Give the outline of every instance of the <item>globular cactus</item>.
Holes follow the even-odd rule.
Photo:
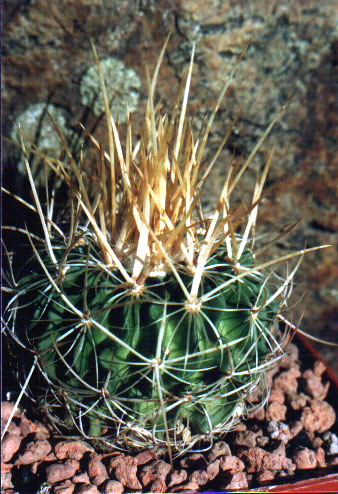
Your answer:
[[[12,311],[16,303],[30,313],[27,336],[45,383],[40,385],[40,401],[59,425],[77,428],[85,437],[96,438],[119,447],[144,447],[163,443],[179,452],[191,448],[200,440],[212,440],[215,435],[227,432],[240,418],[257,405],[249,402],[250,395],[260,386],[263,402],[267,390],[266,373],[283,354],[283,343],[276,324],[281,302],[285,302],[295,268],[280,286],[279,276],[265,270],[276,262],[289,259],[292,253],[280,259],[259,264],[254,254],[252,233],[269,162],[256,184],[251,204],[243,214],[230,206],[231,194],[278,115],[246,161],[231,163],[219,201],[212,215],[207,216],[200,208],[200,191],[211,167],[201,176],[202,156],[214,116],[232,77],[232,73],[204,130],[196,141],[186,114],[187,100],[193,62],[192,56],[180,106],[178,101],[171,116],[162,114],[154,105],[153,98],[157,75],[164,51],[164,46],[149,88],[149,98],[139,142],[133,148],[130,118],[124,147],[121,143],[118,129],[110,114],[104,83],[101,77],[109,137],[109,151],[105,153],[94,137],[88,136],[99,157],[95,177],[76,163],[63,139],[67,159],[63,162],[44,156],[45,163],[69,188],[69,204],[62,223],[56,223],[48,206],[48,214],[42,210],[27,160],[26,164],[43,230],[42,246],[27,232],[34,256],[31,268],[17,283],[17,293],[7,308]]]

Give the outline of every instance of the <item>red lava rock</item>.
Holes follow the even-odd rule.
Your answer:
[[[313,441],[312,440],[312,445],[314,449],[317,449],[321,447],[324,443],[323,439],[320,437],[315,437]]]
[[[9,401],[4,401],[2,402],[1,403],[1,420],[6,424],[9,419],[14,408],[14,403],[8,402]],[[13,417],[20,417],[20,409],[19,411],[18,407],[14,413]]]
[[[275,478],[276,472],[277,471],[268,470],[264,470],[266,471],[260,472],[258,473],[256,478],[259,483],[261,483],[273,480]]]
[[[187,492],[196,492],[199,490],[199,486],[194,482],[193,481],[189,481],[189,482],[184,483],[179,486],[174,487],[169,491],[172,492],[177,492],[182,493]]]
[[[162,479],[157,479],[151,484],[150,488],[150,492],[153,493],[162,493],[166,492],[167,488],[165,481]]]
[[[231,474],[232,473],[245,470],[245,466],[243,462],[243,461],[236,456],[228,455],[229,456],[225,456],[220,459],[220,467],[222,471],[225,471],[230,470]]]
[[[7,433],[19,436],[21,435],[21,431],[20,427],[16,425],[13,421],[11,421],[7,428]],[[6,424],[2,422],[3,427],[1,427],[1,431],[2,433]]]
[[[205,466],[206,462],[205,458],[204,457],[201,453],[193,453],[180,460],[180,466],[183,468],[197,467],[199,465],[203,467]]]
[[[303,377],[305,380],[305,386],[306,390],[314,399],[318,399],[323,400],[327,395],[330,385],[328,381],[326,384],[322,384],[321,374],[316,373],[309,369],[303,373]]]
[[[317,467],[321,468],[325,468],[326,466],[325,456],[325,452],[323,448],[319,447],[315,452],[316,459],[317,463]]]
[[[36,474],[39,466],[42,462],[44,463],[52,461],[56,461],[57,459],[54,454],[53,452],[52,452],[42,459],[42,460],[34,462],[32,466],[31,465],[31,470],[34,475]]]
[[[268,445],[269,439],[267,436],[259,436],[261,437],[257,437],[257,446],[262,447],[266,446],[267,443]]]
[[[11,480],[12,480],[12,472],[5,472],[1,471],[1,488],[3,493],[3,490],[8,489],[14,488],[14,486]]]
[[[244,472],[236,472],[232,474],[231,480],[223,484],[222,487],[224,489],[240,489],[247,488],[248,486],[248,480]]]
[[[175,470],[171,473],[169,481],[168,488],[169,488],[182,483],[183,482],[187,479],[187,471],[183,469],[178,469],[180,470]]]
[[[69,459],[80,460],[86,452],[94,452],[93,448],[84,441],[76,440],[66,440],[68,441],[63,441],[56,444],[55,449],[55,454],[57,458],[61,460],[65,459]]]
[[[202,470],[196,470],[190,474],[188,478],[189,481],[192,482],[196,483],[198,486],[205,485],[208,481],[208,475],[206,471]]]
[[[296,421],[291,423],[290,422],[289,428],[291,436],[291,440],[292,439],[297,436],[302,429],[303,429],[303,425],[301,421]]]
[[[79,473],[73,476],[72,479],[71,479],[74,484],[79,483],[90,484],[90,482],[89,477],[87,472],[79,472]]]
[[[257,436],[256,435],[253,431],[248,430],[246,431],[236,433],[235,439],[234,440],[234,444],[237,446],[255,447],[256,445],[256,440]]]
[[[67,480],[61,484],[57,486],[54,486],[54,491],[52,491],[56,494],[73,494],[75,487],[75,485],[69,480]]]
[[[311,398],[303,393],[299,393],[299,394],[293,392],[288,394],[288,398],[289,402],[290,405],[293,410],[300,410],[300,409],[305,407],[307,403],[311,400]]]
[[[142,489],[142,487],[136,476],[137,472],[137,465],[135,459],[131,456],[120,455],[110,460],[109,473],[115,472],[116,479],[122,483],[126,487],[133,490],[138,490]]]
[[[106,494],[121,494],[125,491],[123,485],[119,482],[115,480],[108,480],[104,482],[100,488],[102,493],[103,492]]]
[[[218,458],[219,456],[226,455],[231,455],[230,447],[227,443],[223,441],[218,441],[220,442],[215,443],[212,448],[208,455],[208,458],[210,462],[212,462]]]
[[[162,460],[154,460],[149,464],[144,466],[141,471],[139,476],[143,486],[146,486],[152,482],[157,481],[155,480],[160,480],[164,483],[167,476],[171,469],[170,465]]]
[[[27,437],[30,434],[35,434],[36,438],[41,440],[49,438],[50,434],[48,430],[44,425],[39,422],[35,421],[32,421],[28,419],[24,416],[22,416],[20,422],[20,426],[21,432],[23,437]]]
[[[297,449],[293,455],[293,461],[295,462],[298,469],[312,469],[316,468],[317,464],[316,456],[314,451],[306,447],[299,447]]]
[[[277,454],[272,453],[268,453],[263,457],[262,462],[262,469],[263,471],[267,470],[271,470],[275,471],[278,470],[282,470],[285,462],[285,456]]]
[[[270,403],[266,411],[266,420],[271,421],[269,420],[278,421],[276,422],[285,420],[286,415],[287,407],[276,402],[272,403]]]
[[[326,371],[326,367],[324,363],[320,361],[316,361],[314,364],[314,374],[318,376],[319,377],[321,377],[324,372]]]
[[[282,441],[283,444],[287,444],[291,438],[292,437],[289,429],[288,425],[282,422],[279,422],[271,420],[268,424],[267,430],[270,435],[271,439],[276,440]]]
[[[264,421],[265,419],[265,409],[263,407],[258,410],[251,416],[251,414],[249,418],[253,418],[259,421]]]
[[[331,405],[325,401],[316,400],[312,400],[309,407],[304,408],[301,416],[301,420],[303,424],[304,428],[307,432],[315,432],[322,433],[328,430],[332,427],[335,422],[336,418],[335,412]]]
[[[95,485],[89,484],[90,485],[86,485],[76,486],[74,493],[75,494],[100,494],[100,492],[96,486]]]
[[[14,465],[11,463],[5,463],[1,462],[1,472],[2,472],[6,473],[11,472],[12,468],[13,470]]]
[[[285,396],[281,389],[272,388],[270,393],[269,396],[268,401],[271,403],[278,403],[282,406],[285,402]]]
[[[64,480],[69,479],[74,476],[76,472],[79,468],[79,462],[76,460],[66,460],[66,463],[54,463],[46,467],[46,478],[47,482],[51,483],[55,483]]]
[[[268,454],[266,451],[258,447],[249,448],[240,452],[239,455],[240,459],[242,459],[247,467],[247,472],[249,473],[258,472],[262,470],[262,463],[264,456]]]
[[[14,434],[7,433],[4,438],[1,445],[1,457],[3,462],[6,463],[10,461],[15,453],[17,452],[20,447],[22,439],[22,437]]]
[[[287,371],[281,373],[274,379],[273,388],[279,388],[282,392],[286,393],[293,392],[297,392],[298,387],[298,383],[297,378],[301,377],[301,373],[298,365],[295,364]]]
[[[147,450],[140,453],[135,456],[135,460],[137,465],[143,465],[155,459],[154,451],[153,453],[151,450]]]
[[[218,459],[208,465],[206,471],[206,472],[208,476],[208,481],[210,481],[214,479],[218,474],[220,469],[220,459]]]
[[[105,480],[109,478],[107,470],[105,466],[102,462],[99,455],[95,453],[93,453],[90,458],[88,465],[88,474],[91,479],[97,477],[105,477]]]
[[[47,440],[36,440],[38,441],[33,441],[27,444],[24,452],[18,458],[15,463],[17,465],[27,465],[43,459],[49,454],[52,448],[50,444]]]

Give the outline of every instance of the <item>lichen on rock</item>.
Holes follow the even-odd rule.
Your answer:
[[[123,62],[113,57],[109,57],[100,61],[101,70],[104,78],[112,114],[115,119],[118,117],[120,122],[125,122],[127,118],[127,104],[130,112],[134,111],[137,106],[139,98],[139,93],[137,90],[141,84],[140,78],[134,70],[126,67]],[[104,104],[100,90],[100,82],[96,64],[88,68],[81,81],[80,90],[82,103],[86,106],[90,107],[96,117],[104,112]]]

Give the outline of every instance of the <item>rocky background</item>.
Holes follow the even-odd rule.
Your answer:
[[[305,310],[301,325],[303,329],[321,338],[338,342],[337,277],[337,181],[338,159],[337,151],[338,123],[337,77],[338,47],[338,12],[335,0],[290,0],[281,2],[277,0],[222,1],[216,0],[21,0],[5,0],[3,11],[3,134],[13,139],[12,129],[19,117],[35,103],[52,104],[63,111],[65,127],[69,133],[79,132],[78,120],[93,128],[97,118],[88,102],[81,97],[81,84],[86,71],[94,62],[90,44],[90,36],[94,40],[100,59],[108,58],[122,62],[126,70],[131,69],[133,99],[138,102],[133,118],[135,135],[147,98],[146,67],[153,69],[165,37],[172,31],[171,40],[160,71],[157,94],[166,110],[175,100],[178,86],[190,59],[192,43],[196,41],[196,52],[191,89],[189,110],[197,130],[212,109],[226,78],[237,58],[249,41],[249,46],[217,116],[206,153],[206,159],[212,156],[233,119],[241,111],[239,119],[210,179],[206,194],[210,204],[216,199],[229,162],[234,154],[247,156],[279,108],[291,98],[286,110],[259,152],[242,182],[242,197],[246,200],[259,170],[263,167],[271,148],[275,147],[266,196],[262,203],[259,220],[260,232],[272,232],[299,219],[296,227],[274,247],[270,249],[269,255],[283,254],[291,250],[331,243],[331,248],[321,250],[306,256],[299,271],[294,301],[298,301],[288,315],[296,322]],[[5,142],[3,157],[3,184],[22,194],[25,190],[25,182],[18,169],[18,159],[14,147]],[[337,351],[321,345],[320,350],[334,369],[338,371]],[[95,134],[106,143],[104,124],[97,123]],[[124,119],[121,114],[121,133]]]

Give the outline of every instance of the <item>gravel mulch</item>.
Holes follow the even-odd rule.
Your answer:
[[[316,361],[312,368],[301,369],[297,348],[292,344],[290,357],[284,357],[279,366],[270,376],[272,387],[267,406],[237,426],[236,430],[226,436],[225,441],[219,440],[209,450],[202,453],[193,452],[176,459],[173,471],[166,456],[156,456],[154,451],[148,450],[133,454],[117,452],[104,453],[94,449],[92,445],[82,440],[57,438],[47,425],[29,417],[28,412],[16,411],[2,442],[1,494],[83,494],[137,492],[195,492],[235,490],[261,486],[331,472],[338,467],[338,440],[335,429],[336,415],[333,406],[326,400],[330,385],[325,380],[325,365]],[[1,426],[3,430],[14,406],[12,402],[2,402]]]

